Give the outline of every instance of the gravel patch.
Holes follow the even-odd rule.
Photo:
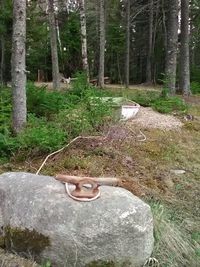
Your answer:
[[[133,119],[128,121],[129,125],[131,124],[135,124],[143,128],[156,128],[164,130],[176,130],[182,127],[183,125],[183,123],[177,118],[171,115],[167,115],[159,113],[155,111],[151,108],[147,108],[141,107],[137,115]]]

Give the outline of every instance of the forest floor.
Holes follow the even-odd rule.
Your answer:
[[[129,88],[131,90],[137,90],[154,91],[159,91],[161,87],[162,86],[156,85],[157,86],[153,85],[151,86],[143,84],[138,84],[140,85],[130,85]],[[118,84],[107,84],[106,83],[105,88],[111,90],[121,89],[125,89],[125,87],[122,83],[122,85]],[[34,83],[37,87],[44,86],[51,90],[52,88],[53,90],[53,83],[51,82],[36,82]],[[63,89],[69,88],[72,86],[61,82],[60,84],[60,88]]]
[[[177,115],[164,115],[156,112],[149,108],[142,108],[134,119],[124,122],[119,122],[115,123],[111,126],[106,126],[103,130],[104,134],[102,138],[81,139],[60,153],[50,158],[41,171],[41,174],[53,176],[58,173],[74,175],[101,176],[115,176],[123,179],[123,187],[129,190],[150,204],[154,215],[155,235],[156,242],[153,257],[157,259],[161,267],[181,267],[186,266],[195,267],[200,266],[200,187],[200,97],[192,97],[186,100],[191,104],[187,113],[191,116]],[[9,162],[0,167],[0,172],[13,171],[25,171],[35,173],[43,161],[45,157],[40,157],[34,158],[31,156],[23,161],[16,157]],[[159,265],[146,265],[149,266],[157,266]]]

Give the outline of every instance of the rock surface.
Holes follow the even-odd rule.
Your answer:
[[[36,263],[32,261],[22,258],[14,254],[9,253],[4,251],[4,250],[0,248],[0,266],[3,267],[41,267]]]
[[[98,200],[86,203],[74,201],[67,196],[65,192],[64,185],[57,181],[52,177],[35,175],[26,173],[5,173],[0,176],[0,226],[2,230],[0,233],[0,240],[8,250],[16,252],[24,256],[31,257],[41,262],[47,259],[51,260],[52,266],[61,267],[67,266],[68,267],[117,266],[124,267],[128,266],[137,267],[142,266],[148,257],[151,255],[153,247],[153,221],[151,211],[149,206],[126,190],[121,188],[116,188],[104,186],[101,187],[101,196]]]

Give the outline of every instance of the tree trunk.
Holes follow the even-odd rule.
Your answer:
[[[56,23],[54,11],[54,0],[48,0],[48,9],[49,23],[50,35],[51,49],[52,67],[53,88],[54,89],[59,89],[60,85],[59,68],[58,55],[57,40],[57,36]]]
[[[191,94],[190,89],[190,67],[189,48],[189,0],[181,0],[181,38],[180,57],[180,88],[184,95],[189,95]]]
[[[178,0],[168,0],[168,9],[169,7],[168,14],[168,22],[167,41],[166,62],[166,68],[165,72],[166,76],[166,84],[170,91],[170,94],[175,94],[176,90],[176,79],[177,59],[177,54],[178,34]]]
[[[163,27],[164,41],[164,48],[167,55],[167,34],[166,19],[165,5],[165,1],[163,0],[162,1],[162,23]],[[166,65],[166,54],[165,56],[165,67]]]
[[[88,81],[89,81],[89,67],[88,63],[87,48],[87,40],[86,23],[86,19],[85,4],[85,0],[79,0],[80,17],[81,31],[81,36],[82,54],[82,61],[83,69],[86,73]]]
[[[125,71],[126,69],[125,78],[126,76],[125,80],[125,84],[126,88],[129,88],[129,83],[130,77],[129,79],[130,73],[130,0],[127,0],[126,3],[126,20],[127,18],[126,23],[126,64]]]
[[[156,5],[155,18],[154,28],[153,32],[152,49],[152,60],[153,66],[152,71],[153,69],[152,79],[153,83],[156,83],[157,71],[157,63],[153,57],[154,54],[155,56],[155,49],[156,41],[157,31],[159,20],[159,14],[161,2],[161,0],[158,0]]]
[[[146,82],[150,84],[152,83],[152,49],[153,33],[153,0],[149,0],[149,32],[148,49],[147,59],[146,74]]]
[[[26,58],[26,49],[25,45],[26,39],[26,0],[13,0],[13,28],[12,51],[12,58],[11,62],[12,68],[12,87],[13,109],[13,119],[12,123],[13,129],[15,133],[19,133],[26,124],[27,111],[26,104],[26,62],[25,64]]]
[[[1,55],[0,70],[0,83],[2,86],[4,82],[4,78],[5,62],[5,37],[3,33],[0,39]],[[3,13],[4,11],[4,0],[1,0],[0,3],[0,7]]]
[[[105,53],[105,4],[104,0],[100,0],[100,11],[99,9],[100,17],[100,21],[99,19],[100,25],[99,24],[100,30],[100,46],[99,63],[99,81],[98,81],[100,88],[103,88],[104,86],[104,71]]]
[[[1,37],[0,44],[1,42],[1,56],[0,71],[0,82],[3,86],[4,82],[4,78],[5,62],[5,38],[3,34]]]

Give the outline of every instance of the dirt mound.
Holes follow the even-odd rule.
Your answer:
[[[141,107],[140,110],[137,115],[134,119],[128,121],[129,125],[132,124],[134,124],[142,127],[143,128],[156,128],[164,130],[176,130],[183,126],[183,124],[179,119],[174,117],[175,116],[169,115],[161,114],[155,111],[151,108],[147,108]]]

